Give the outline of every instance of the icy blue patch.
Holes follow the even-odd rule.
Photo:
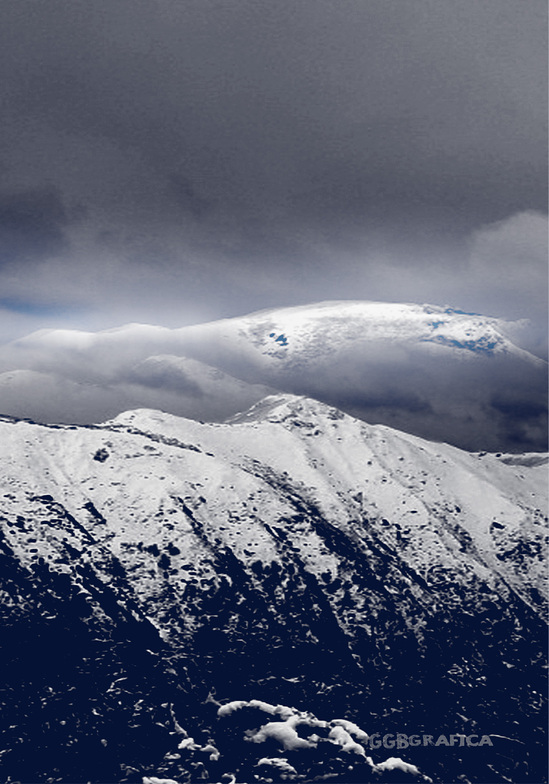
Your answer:
[[[477,340],[470,340],[460,341],[446,337],[438,334],[435,338],[424,338],[421,342],[433,342],[441,345],[445,345],[457,348],[464,349],[477,353],[492,353],[498,344],[498,340],[491,339],[487,337],[482,337]]]
[[[270,333],[269,337],[274,338],[276,343],[277,342],[282,346],[286,346],[288,345],[288,341],[285,335],[283,334],[278,335],[275,339],[275,335],[276,333],[272,332],[274,333]]]
[[[457,314],[462,315],[477,316],[482,315],[474,312],[469,312],[449,307],[444,310],[444,313],[449,314]]]

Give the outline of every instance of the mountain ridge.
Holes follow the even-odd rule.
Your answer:
[[[158,777],[180,782],[219,781],[224,773],[245,781],[312,780],[328,772],[336,782],[403,781],[425,776],[440,783],[463,775],[470,781],[540,781],[543,774],[543,675],[546,574],[546,486],[543,465],[505,462],[507,455],[474,454],[377,425],[370,426],[316,400],[276,394],[230,424],[200,423],[149,409],[127,412],[98,426],[44,425],[1,419],[0,577],[4,624],[2,713],[9,720],[0,765],[4,774],[23,781],[138,781]],[[358,754],[331,739],[308,741],[311,731],[304,722],[295,749],[282,744],[283,728],[257,733],[268,717],[247,709],[224,718],[216,711],[236,700],[292,706],[311,715],[353,722],[365,732],[479,733],[493,736],[492,745],[469,757],[458,750],[407,748],[393,770],[379,750]],[[519,741],[520,755],[511,761],[502,735]],[[42,737],[45,710],[51,729]]]

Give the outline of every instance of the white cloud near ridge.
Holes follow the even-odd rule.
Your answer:
[[[538,212],[528,211],[514,214],[503,220],[483,226],[472,235],[469,273],[472,290],[472,300],[483,306],[484,311],[500,315],[497,311],[504,310],[507,318],[526,318],[532,323],[529,331],[523,331],[523,337],[514,336],[517,340],[521,340],[526,347],[541,356],[547,356],[548,265],[548,217]]]

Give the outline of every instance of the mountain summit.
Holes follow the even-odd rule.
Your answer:
[[[148,409],[128,411],[103,424],[91,426],[42,425],[6,418],[2,420],[0,551],[3,625],[1,715],[4,743],[0,761],[4,780],[126,782],[312,781],[328,775],[335,782],[399,781],[540,782],[544,774],[544,650],[546,606],[546,456],[472,453],[378,425],[372,426],[316,401],[292,395],[272,395],[225,424],[207,424]],[[476,738],[474,749],[446,743],[379,748],[370,739],[401,736]]]

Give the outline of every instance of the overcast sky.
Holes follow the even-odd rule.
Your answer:
[[[330,299],[372,299],[428,302],[546,323],[546,0],[120,0],[0,0],[0,341],[45,326],[109,327],[132,320],[176,326],[272,307]]]

